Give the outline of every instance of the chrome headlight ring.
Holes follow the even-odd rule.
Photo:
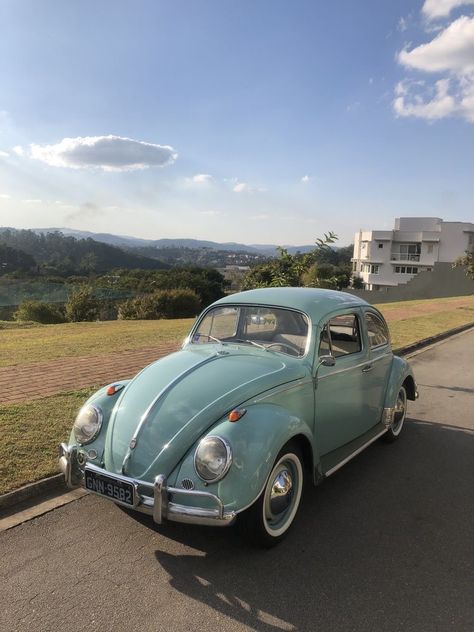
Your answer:
[[[194,468],[198,476],[206,483],[214,483],[222,479],[227,473],[231,466],[233,458],[231,445],[227,440],[222,437],[215,435],[210,435],[203,438],[199,443],[195,451],[194,458]]]
[[[100,407],[93,404],[87,404],[81,408],[75,420],[73,427],[73,432],[77,442],[82,445],[90,443],[97,437],[101,429],[103,420],[103,413]]]

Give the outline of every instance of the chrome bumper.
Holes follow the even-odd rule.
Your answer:
[[[209,526],[229,526],[235,521],[236,515],[235,511],[226,512],[223,504],[219,497],[211,493],[195,490],[187,490],[168,486],[166,476],[158,475],[152,483],[109,472],[89,462],[86,466],[89,470],[132,484],[135,490],[133,506],[99,494],[96,494],[123,506],[152,516],[155,523],[162,524],[165,519],[177,522]],[[84,477],[77,460],[77,448],[63,443],[59,447],[59,467],[65,478],[66,485],[70,488],[76,487],[80,485],[84,487]],[[203,508],[179,504],[169,499],[180,495],[191,496],[210,500],[216,508]],[[93,490],[87,490],[93,493],[98,493]]]

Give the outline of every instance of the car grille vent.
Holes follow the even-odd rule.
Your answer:
[[[194,488],[194,484],[192,480],[188,478],[184,478],[181,482],[182,487],[186,490],[193,490]]]

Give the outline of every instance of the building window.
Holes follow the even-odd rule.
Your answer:
[[[433,271],[432,270],[431,266],[430,268],[429,266],[426,270],[429,272]]]
[[[379,243],[378,246],[379,249],[383,249],[383,243]]]
[[[395,273],[408,274],[417,274],[418,272],[418,267],[406,266],[395,266]]]
[[[433,244],[428,244],[428,246],[427,250],[428,254],[434,253],[433,252]]]
[[[414,243],[410,244],[406,243],[396,243],[393,248],[391,256],[392,260],[416,261],[420,260],[421,247],[421,243]]]
[[[353,271],[357,271],[357,262],[353,262],[353,268],[352,266]]]
[[[373,274],[378,274],[379,272],[379,266],[377,265],[371,265],[370,268],[370,272]]]

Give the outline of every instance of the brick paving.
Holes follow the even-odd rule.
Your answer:
[[[62,392],[76,390],[94,385],[102,385],[120,379],[130,378],[146,365],[157,359],[175,351],[180,346],[174,343],[141,349],[91,356],[59,358],[51,361],[26,365],[0,367],[0,404],[17,403],[56,394]]]

